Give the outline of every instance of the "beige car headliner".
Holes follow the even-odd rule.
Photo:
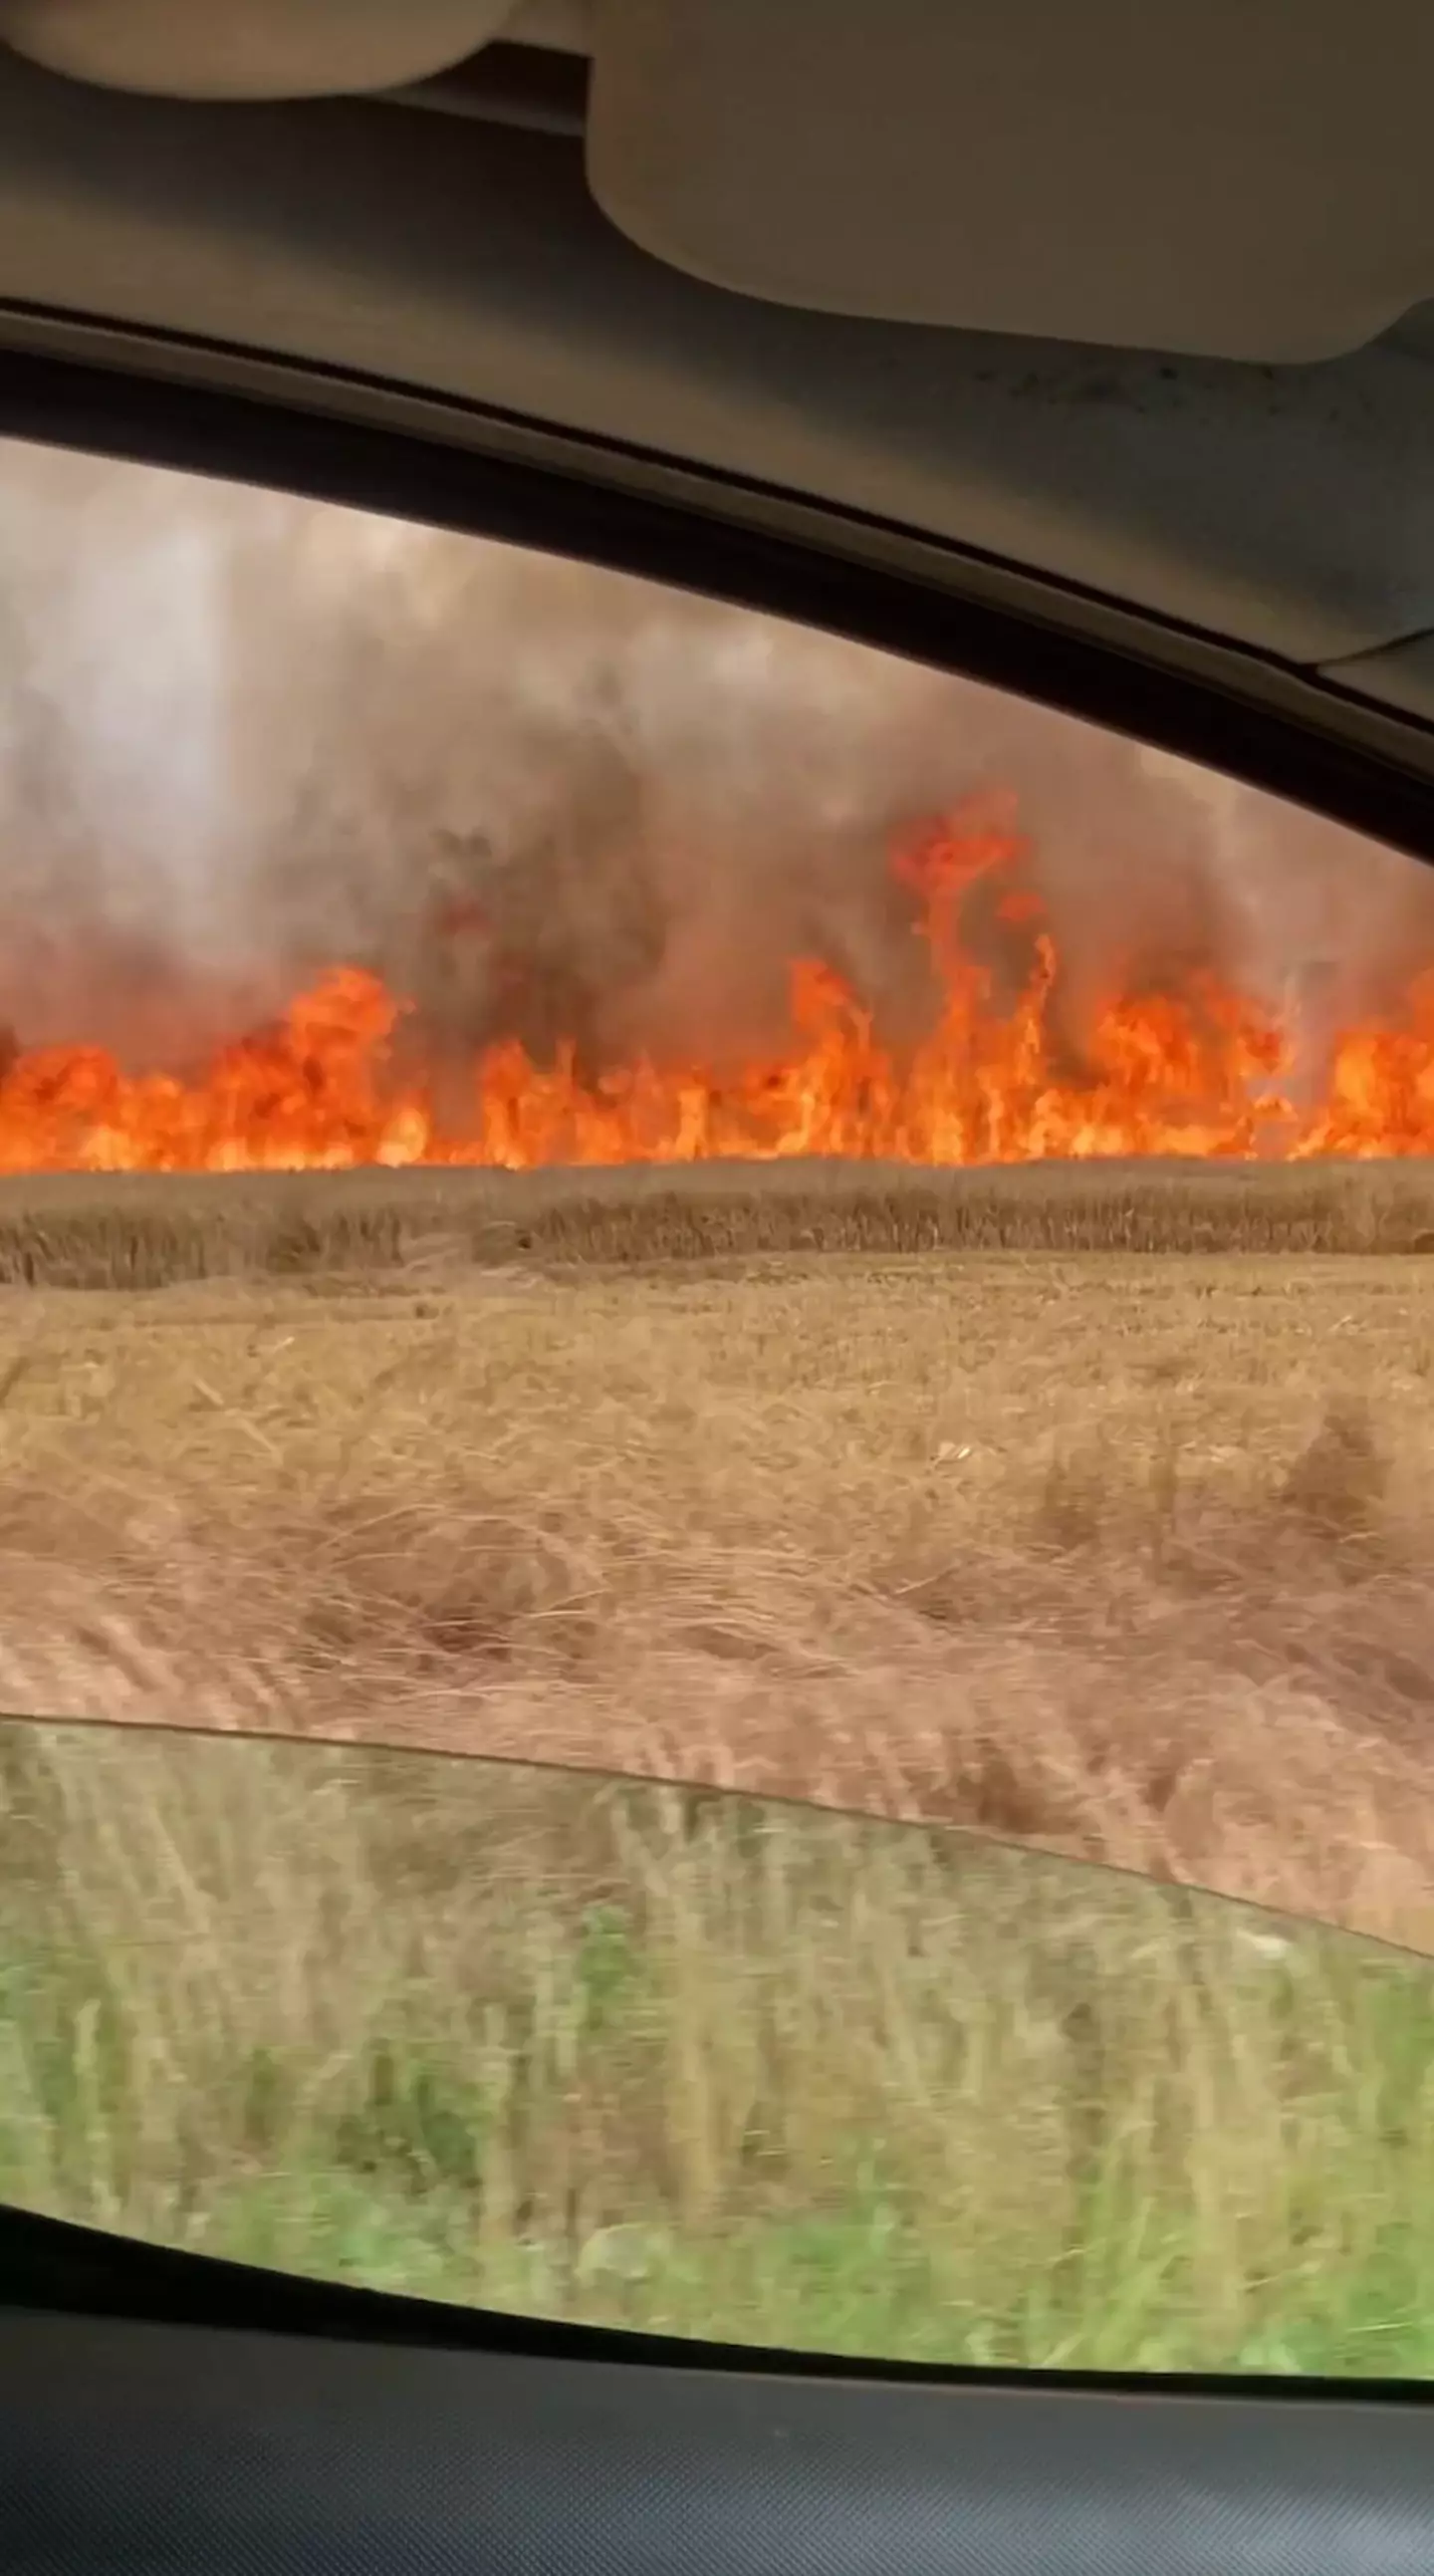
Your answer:
[[[1168,12],[1146,1],[784,0],[531,0],[519,16],[502,0],[0,0],[0,30],[60,71],[0,45],[0,346],[83,346],[85,321],[170,339],[126,354],[154,372],[216,366],[215,346],[410,389],[494,418],[561,431],[641,479],[645,457],[903,527],[959,551],[976,585],[1002,566],[1069,590],[1075,623],[1114,604],[1337,685],[1344,696],[1434,722],[1434,317],[1434,160],[1423,147],[1434,12],[1395,0],[1198,0]],[[418,107],[463,104],[432,80],[494,36],[509,70],[544,49],[595,48],[585,135]],[[960,83],[933,83],[920,32],[963,44]],[[938,307],[997,331],[864,316]],[[1123,317],[1147,346],[1095,345]]]
[[[1427,102],[1434,69],[1434,15],[1418,0],[1046,0],[455,0],[0,0],[0,30],[35,60],[97,82],[186,97],[252,99],[379,92],[440,75],[495,40],[577,46],[592,57],[587,166],[596,198],[631,237],[666,261],[742,293],[845,314],[1237,358],[1307,361],[1347,353],[1434,291],[1434,177],[1429,168]]]

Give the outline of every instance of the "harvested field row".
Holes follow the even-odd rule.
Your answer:
[[[1212,1162],[1047,1163],[966,1171],[812,1161],[503,1173],[428,1169],[220,1176],[62,1175],[0,1179],[0,1285],[142,1289],[210,1278],[465,1270],[576,1264],[603,1266],[828,1253],[880,1256],[941,1251],[1354,1254],[1434,1252],[1434,1164],[1420,1158],[1386,1163],[1239,1164]]]

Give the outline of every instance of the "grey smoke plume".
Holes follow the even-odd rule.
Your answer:
[[[591,1065],[636,1051],[719,1060],[782,1042],[791,957],[819,954],[849,977],[894,1035],[919,1029],[934,1005],[930,966],[888,862],[893,841],[973,791],[1013,789],[1062,957],[1062,1018],[1074,1059],[1091,1010],[1105,994],[1215,966],[1276,1006],[1298,986],[1324,1023],[1395,1004],[1412,967],[1434,958],[1434,876],[1339,831],[1011,699],[838,642],[580,566],[190,479],[14,446],[0,452],[0,1016],[27,1042],[91,1039],[137,1060],[179,1062],[278,1004],[315,970],[342,959],[373,965],[419,1004],[424,1043],[443,1053],[513,1033],[539,1052],[570,1035]],[[1002,938],[987,925],[993,972],[1002,973]]]

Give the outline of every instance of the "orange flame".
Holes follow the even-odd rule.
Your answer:
[[[340,965],[292,1002],[280,1025],[218,1049],[199,1078],[126,1073],[105,1050],[74,1046],[19,1050],[0,1060],[0,1172],[314,1169],[425,1164],[516,1168],[823,1155],[955,1166],[1094,1156],[1390,1156],[1434,1152],[1434,974],[1413,985],[1401,1028],[1355,1028],[1335,1038],[1316,1103],[1292,1099],[1294,1037],[1251,1002],[1206,975],[1179,994],[1124,994],[1095,1014],[1078,1071],[1064,1070],[1052,1003],[1059,961],[1037,897],[1013,880],[1023,849],[1008,810],[994,804],[940,828],[894,859],[895,874],[916,894],[943,1001],[930,1033],[906,1050],[886,1045],[855,995],[826,964],[799,959],[790,970],[791,1043],[777,1059],[747,1064],[734,1075],[640,1059],[585,1083],[570,1046],[544,1067],[513,1041],[491,1046],[474,1061],[470,1115],[441,1122],[429,1083],[401,1071],[392,1042],[407,1009],[372,973]],[[974,890],[984,885],[1002,932],[1025,942],[1014,998],[997,999],[991,974],[962,943],[962,923]]]

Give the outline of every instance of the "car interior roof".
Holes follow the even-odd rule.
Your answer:
[[[1343,355],[1287,363],[1113,346],[801,309],[708,282],[642,247],[598,205],[579,98],[552,77],[583,16],[536,14],[524,34],[385,96],[202,102],[95,85],[0,48],[0,299],[10,340],[59,317],[84,317],[408,387],[864,514],[1274,659],[1409,718],[1434,718],[1434,496],[1426,453],[1434,328],[1422,306]],[[33,45],[48,0],[7,0],[0,27]],[[67,3],[50,21],[82,27],[97,11]],[[461,17],[481,0],[451,0],[446,43]],[[384,74],[433,59],[412,45]],[[416,3],[404,23],[416,39],[431,5]]]
[[[91,80],[185,97],[272,98],[409,89],[501,45],[577,48],[591,64],[587,162],[592,190],[616,223],[659,258],[743,293],[839,313],[1260,360],[1319,360],[1363,344],[1434,286],[1434,189],[1428,177],[1424,107],[1434,34],[1417,0],[1263,0],[1168,0],[1156,11],[1121,0],[941,0],[609,0],[601,9],[519,0],[242,0],[222,11],[197,11],[184,0],[2,0],[0,24],[32,58]]]

